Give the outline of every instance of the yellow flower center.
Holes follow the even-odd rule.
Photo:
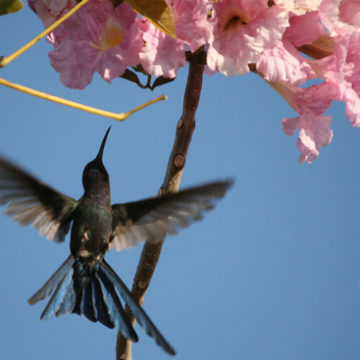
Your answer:
[[[105,51],[110,49],[120,44],[123,40],[125,33],[125,32],[119,23],[114,20],[114,19],[111,18],[107,20],[104,30],[100,38],[100,40],[96,47],[100,49],[101,51]]]
[[[248,17],[245,12],[239,9],[233,10],[234,11],[230,11],[224,24],[222,28],[224,32],[232,31],[235,30],[240,27],[247,25],[250,21]]]

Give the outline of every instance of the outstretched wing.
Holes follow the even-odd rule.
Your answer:
[[[63,241],[66,234],[69,230],[71,219],[71,215],[77,204],[75,200],[59,192],[44,184],[23,170],[6,160],[0,157],[0,205],[8,204],[5,213],[9,215],[13,216],[14,220],[23,225],[31,224],[39,230],[40,234],[45,236],[50,240],[55,239],[56,243]]]
[[[212,209],[215,205],[215,201],[223,197],[228,189],[233,185],[234,179],[225,180],[214,182],[184,190],[174,194],[169,194],[162,197],[151,198],[140,201],[123,204],[116,204],[112,205],[113,224],[113,233],[114,237],[111,246],[120,251],[121,250],[135,246],[142,241],[151,241],[155,242],[160,240],[167,234],[175,234],[181,228],[187,227],[194,221],[202,219],[204,211]]]

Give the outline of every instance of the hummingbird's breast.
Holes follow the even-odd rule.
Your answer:
[[[80,202],[76,211],[71,232],[71,237],[70,246],[72,255],[77,258],[81,258],[93,262],[97,262],[102,260],[109,247],[109,244],[112,231],[112,218],[111,207],[98,205],[91,201],[85,199]]]

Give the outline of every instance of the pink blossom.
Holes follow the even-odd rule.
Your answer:
[[[60,78],[64,85],[73,88],[82,89],[91,82],[95,70],[108,82],[122,74],[128,66],[136,66],[139,62],[138,54],[142,45],[142,41],[137,25],[137,14],[125,3],[115,9],[109,0],[92,0],[55,30],[55,35],[59,32],[65,32],[66,36],[56,48],[49,53],[51,64],[60,74]]]
[[[310,163],[319,157],[320,148],[327,145],[331,142],[333,134],[332,130],[330,129],[331,117],[322,115],[328,108],[331,104],[333,98],[337,97],[337,88],[330,83],[324,83],[320,85],[314,85],[307,88],[302,88],[296,87],[284,82],[270,83],[273,88],[278,91],[294,110],[299,113],[299,116],[294,118],[283,118],[283,129],[284,133],[290,136],[294,135],[295,130],[299,128],[299,137],[297,141],[297,147],[301,154],[299,158],[299,163],[304,161]]]
[[[311,62],[313,68],[319,77],[332,84],[338,91],[338,95],[333,99],[344,101],[346,105],[346,114],[354,127],[360,127],[360,59],[359,55],[360,51],[360,32],[354,32],[341,36],[335,37],[336,45],[335,50],[331,56],[318,61]]]
[[[320,148],[330,143],[333,135],[330,125],[332,117],[324,115],[333,100],[345,101],[346,114],[354,126],[360,127],[360,4],[359,0],[206,0],[166,0],[173,14],[177,38],[173,39],[159,30],[149,21],[141,18],[125,2],[115,8],[110,0],[92,0],[51,34],[47,39],[55,46],[49,55],[51,63],[60,74],[61,81],[67,86],[82,89],[90,83],[96,71],[108,82],[122,74],[128,66],[141,65],[146,72],[154,76],[175,77],[179,68],[185,65],[185,47],[193,51],[204,45],[208,45],[207,63],[209,72],[221,72],[228,76],[248,73],[250,64],[255,64],[257,71],[273,88],[277,90],[299,115],[293,118],[283,118],[283,131],[289,136],[299,130],[297,146],[301,154],[298,162],[310,162],[319,157]],[[27,0],[47,27],[75,4],[77,0]],[[335,45],[332,54],[319,60],[312,60],[302,56],[297,48],[312,44],[326,33]],[[320,85],[298,87],[317,77],[323,81]]]
[[[360,4],[358,0],[343,0],[340,2],[339,9],[339,16],[340,20],[355,27],[359,27],[360,25]]]
[[[72,8],[76,3],[74,0],[27,0],[30,7],[40,18],[43,22],[45,27],[47,27],[53,23],[58,17],[62,15],[64,11]],[[45,25],[46,22],[49,25]]]
[[[294,15],[290,15],[290,26],[286,30],[284,34],[283,38],[290,42],[290,43],[296,47],[299,47],[306,44],[310,44],[322,35],[325,31],[324,27],[320,24],[320,15],[318,11],[309,11],[304,14],[296,16]]]
[[[321,19],[325,26],[328,28],[332,35],[344,35],[359,30],[360,22],[360,2],[357,0],[323,0],[320,9]]]
[[[282,80],[295,85],[303,84],[308,80],[317,77],[306,60],[296,48],[306,44],[310,44],[325,32],[319,21],[319,15],[318,11],[312,11],[298,16],[290,15],[290,25],[284,33],[282,41],[275,47],[271,49],[266,49],[261,55],[259,60],[256,65],[257,69],[267,81],[278,81]]]
[[[318,10],[323,0],[276,0],[275,3],[282,6],[289,12],[291,12],[296,15],[303,15],[311,11]]]
[[[210,45],[207,57],[207,63],[210,69],[214,71],[219,71],[228,76],[239,74],[243,74],[249,71],[248,66],[249,63],[256,63],[259,59],[262,52],[268,49],[272,49],[280,44],[283,33],[288,25],[288,13],[280,6],[268,6],[268,0],[221,0],[214,3],[214,29],[210,41]]]
[[[293,135],[296,128],[299,129],[299,136],[297,142],[297,147],[301,154],[299,158],[299,163],[305,162],[310,163],[319,157],[320,148],[329,144],[332,139],[333,133],[329,126],[331,122],[331,116],[325,116],[311,114],[304,114],[292,119],[283,119],[283,130],[288,135]]]
[[[209,0],[167,0],[172,12],[175,22],[176,38],[187,44],[192,52],[196,51],[201,46],[208,42],[212,28],[212,24],[207,20],[211,10],[211,6]]]
[[[314,78],[315,74],[311,67],[300,54],[294,46],[287,41],[285,41],[272,49],[265,50],[261,55],[259,60],[256,64],[257,71],[262,74],[265,80],[274,82],[277,81],[285,81],[297,86],[304,83],[308,80]]]
[[[142,31],[143,46],[139,54],[140,63],[146,72],[154,76],[162,76],[172,78],[176,76],[178,68],[184,66],[186,62],[183,44],[183,42],[177,39],[174,39],[168,36],[153,25],[147,20],[139,21],[139,27]]]
[[[62,16],[65,12],[77,4],[75,0],[28,0],[28,3],[31,9],[38,15],[42,22],[44,27],[47,28]],[[56,34],[53,32],[47,35],[47,40],[56,47],[66,35],[66,31],[58,29]]]
[[[207,19],[209,13],[211,8],[208,0],[167,0],[172,12],[175,22],[176,40],[166,35],[147,20],[139,21],[139,27],[142,32],[142,37],[144,44],[139,55],[141,65],[147,73],[154,76],[175,77],[179,68],[185,66],[186,60],[184,50],[184,45],[187,45],[191,51],[195,51],[201,46],[207,43],[212,26]]]

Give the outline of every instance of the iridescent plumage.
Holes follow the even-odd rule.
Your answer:
[[[124,311],[120,298],[124,301],[145,331],[168,353],[174,355],[175,351],[158,330],[144,311],[133,298],[129,290],[103,258],[110,247],[120,250],[134,246],[143,241],[159,241],[167,234],[175,234],[180,228],[187,227],[193,221],[201,219],[204,211],[212,209],[216,200],[222,198],[233,183],[233,180],[223,180],[188,189],[175,194],[128,203],[111,205],[109,176],[102,162],[103,151],[110,128],[106,132],[96,158],[86,165],[83,174],[84,195],[78,200],[67,196],[42,183],[34,177],[5,159],[0,158],[0,204],[7,205],[5,213],[11,216],[22,225],[31,224],[50,240],[62,242],[71,228],[70,248],[72,253],[40,290],[28,300],[31,305],[52,295],[40,319],[47,319],[54,315],[58,316],[67,313],[82,314],[94,322],[98,321],[110,328],[116,327],[125,337],[135,342],[138,338]]]

